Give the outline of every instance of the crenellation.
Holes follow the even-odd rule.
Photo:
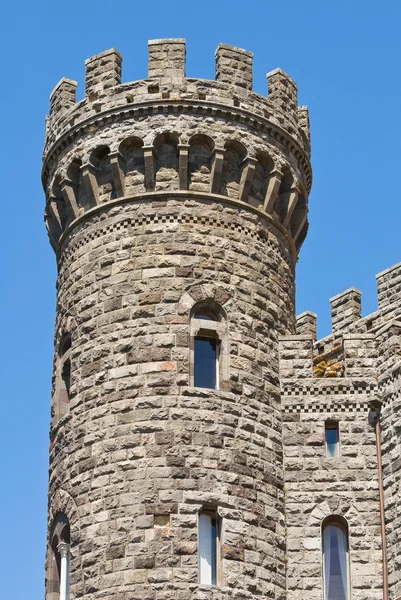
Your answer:
[[[253,53],[236,47],[224,44],[219,44],[215,54],[216,66],[216,81],[228,84],[231,86],[238,86],[247,90],[252,90],[253,82],[253,73],[252,69],[253,59]]]
[[[306,311],[296,316],[296,326],[297,334],[302,335],[308,335],[312,336],[313,341],[316,341],[317,335],[317,315],[310,311]]]
[[[114,48],[100,53],[90,58],[85,61],[86,72],[85,89],[85,94],[91,104],[112,90],[109,90],[121,84],[122,70],[122,55]]]
[[[50,96],[50,115],[52,119],[57,119],[69,109],[73,107],[76,103],[76,93],[78,84],[76,81],[66,78],[62,78],[58,84],[55,87]]]
[[[313,374],[312,368],[313,352],[313,340],[312,335],[303,334],[305,335],[297,335],[279,336],[280,379],[299,379],[312,378]]]
[[[276,105],[284,110],[290,110],[297,113],[298,109],[298,87],[294,80],[286,73],[282,69],[278,68],[266,74],[268,85],[268,98]]]
[[[378,376],[377,359],[376,338],[374,334],[345,334],[343,337],[344,373],[345,378],[359,377],[374,378]]]
[[[177,38],[175,39],[157,39],[148,41],[148,78],[163,81],[167,80],[185,78],[186,48],[186,39]]]
[[[346,332],[349,328],[352,325],[361,318],[361,292],[355,288],[350,288],[330,299],[332,324],[332,330],[334,334]]]
[[[391,305],[397,303],[399,305],[401,298],[401,263],[399,263],[376,275],[377,285],[379,309],[389,309]]]

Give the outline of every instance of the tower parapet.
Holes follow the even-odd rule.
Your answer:
[[[99,189],[100,181],[108,178],[111,189],[107,195],[107,203],[126,196],[134,197],[143,192],[154,194],[169,189],[184,193],[224,196],[247,204],[255,213],[275,222],[288,238],[294,257],[307,233],[307,200],[311,184],[309,125],[306,107],[297,107],[297,85],[280,68],[268,74],[269,97],[265,98],[252,91],[252,53],[221,43],[216,52],[216,81],[185,77],[185,39],[164,39],[149,41],[149,79],[121,84],[122,58],[117,50],[111,49],[94,56],[86,61],[85,98],[76,104],[76,82],[63,78],[52,93],[45,146],[43,173],[43,183],[47,196],[46,220],[52,244],[56,247],[63,233],[74,220],[106,201]],[[124,128],[110,141],[108,132],[122,123],[136,122],[138,157],[146,166],[140,183],[138,175],[135,188],[126,184],[128,131],[124,140]],[[156,181],[158,143],[168,134],[174,140],[179,164],[179,177],[167,184]],[[193,151],[200,142],[208,149],[208,159],[211,164],[211,177],[202,184],[192,181]],[[198,138],[192,135],[192,129],[181,127],[179,131],[168,130],[168,118],[174,121],[177,115],[182,122],[199,121]],[[212,121],[230,123],[226,132],[211,125]],[[223,171],[229,165],[231,182],[228,186]],[[91,144],[81,145],[85,136],[91,136]],[[150,120],[155,123],[151,131],[145,123]],[[109,168],[106,163],[111,165],[109,178],[102,170]]]

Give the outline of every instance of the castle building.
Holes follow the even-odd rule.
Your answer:
[[[86,60],[86,97],[76,103],[76,82],[63,78],[51,94],[44,155],[43,182],[46,198],[45,221],[58,264],[56,323],[51,428],[46,600],[266,600],[399,600],[401,596],[401,263],[378,275],[379,311],[361,318],[361,292],[352,288],[332,298],[332,334],[316,342],[316,315],[308,312],[295,317],[295,264],[307,231],[308,196],[311,186],[309,119],[307,107],[297,105],[297,84],[279,68],[267,74],[267,98],[252,91],[252,53],[222,44],[216,50],[216,80],[185,77],[185,39],[166,39],[149,41],[149,79],[125,83],[121,81],[122,56],[114,48]]]

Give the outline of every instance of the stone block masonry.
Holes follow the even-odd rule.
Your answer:
[[[307,107],[298,107],[296,83],[280,69],[268,72],[268,97],[253,93],[252,52],[220,43],[216,53],[216,81],[185,77],[186,41],[180,38],[149,41],[148,80],[122,82],[122,57],[115,48],[86,60],[85,98],[76,104],[76,82],[63,78],[51,94],[42,177],[46,197],[45,222],[58,265],[55,341],[51,425],[46,599],[125,600],[304,600],[325,598],[323,534],[326,524],[341,523],[347,538],[349,600],[378,600],[383,597],[383,558],[388,557],[389,600],[400,597],[400,378],[401,331],[399,265],[378,276],[379,311],[362,319],[360,293],[352,288],[332,299],[333,334],[316,342],[316,315],[308,312],[295,318],[295,261],[308,229],[308,197],[311,186],[309,117]],[[215,373],[209,388],[196,385],[197,338],[207,339],[215,354],[207,368]],[[376,417],[379,405],[387,542],[384,552],[373,412]],[[213,549],[205,559],[200,525],[213,522]],[[327,455],[327,427],[339,434],[339,452],[333,457]],[[214,574],[205,579],[204,560]]]

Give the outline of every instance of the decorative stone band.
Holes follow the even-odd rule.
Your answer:
[[[58,242],[56,249],[57,257],[59,261],[65,256],[64,246],[66,241],[71,233],[85,222],[90,222],[92,216],[99,213],[107,211],[117,206],[136,202],[141,203],[154,200],[164,200],[173,199],[181,201],[185,199],[190,199],[213,203],[217,202],[227,205],[236,207],[240,210],[246,210],[260,218],[262,224],[264,223],[274,226],[288,242],[289,256],[281,252],[280,253],[283,259],[287,262],[290,255],[292,262],[292,268],[295,264],[297,251],[294,241],[289,232],[269,215],[247,203],[221,195],[186,190],[168,191],[162,192],[155,192],[143,193],[137,196],[128,196],[112,200],[107,203],[96,206],[90,209],[70,224],[63,233]],[[249,231],[250,235],[254,235],[258,232],[260,239],[266,241],[268,238],[268,231],[263,230],[256,228],[254,232]],[[146,214],[142,216],[144,221],[158,220],[157,214],[151,216]],[[125,219],[121,222],[114,222],[113,227],[122,228],[129,221]],[[240,226],[232,221],[231,228],[235,229]],[[160,215],[159,220],[162,221],[167,219],[166,215]],[[188,220],[194,220],[196,223],[196,218],[192,215],[188,215]],[[178,218],[176,216],[171,215],[168,217],[171,221]],[[221,226],[226,225],[222,219]],[[209,220],[205,217],[202,222]],[[185,219],[185,215],[180,218]],[[220,226],[217,222],[215,226]]]

